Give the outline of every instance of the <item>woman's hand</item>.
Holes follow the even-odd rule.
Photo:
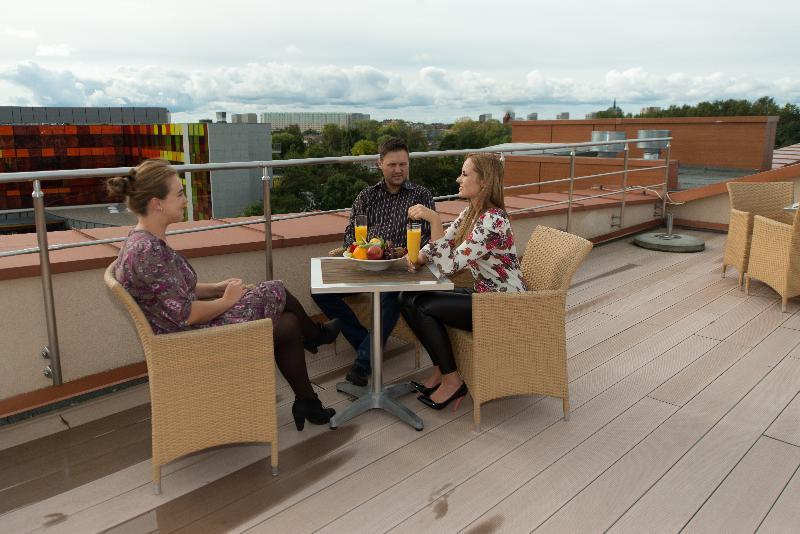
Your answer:
[[[414,272],[423,266],[427,264],[427,258],[423,252],[419,252],[416,261],[412,262],[406,254],[407,268],[409,272]]]
[[[222,297],[225,293],[226,289],[230,283],[235,282],[243,283],[242,279],[238,278],[230,278],[213,284],[213,286],[215,293],[214,295],[217,297]]]
[[[439,216],[437,212],[421,204],[412,205],[408,210],[408,218],[415,220],[424,220],[434,225],[437,221],[441,224]]]
[[[222,297],[231,307],[241,299],[245,292],[245,287],[243,281],[240,279],[231,279],[224,281],[226,284]],[[220,282],[221,285],[224,282]]]

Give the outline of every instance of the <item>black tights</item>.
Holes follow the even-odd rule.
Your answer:
[[[452,291],[408,292],[401,293],[399,298],[402,315],[427,351],[433,362],[439,369],[442,374],[448,374],[457,370],[451,344],[445,326],[446,325],[472,332],[472,289],[459,289]]]
[[[314,338],[318,333],[318,327],[310,318],[298,300],[287,290],[285,308],[278,321],[273,323],[273,335],[276,365],[289,384],[297,399],[307,399],[316,397],[308,376],[303,341],[303,337]]]

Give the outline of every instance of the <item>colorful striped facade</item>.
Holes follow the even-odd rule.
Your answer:
[[[136,165],[144,159],[155,158],[165,159],[175,164],[209,162],[208,132],[205,124],[152,124],[148,125],[20,125],[0,126],[0,173],[91,168],[123,167]],[[43,183],[46,206],[59,206],[100,204],[118,200],[109,198],[102,179],[77,179],[66,181],[48,181]],[[192,190],[195,220],[211,218],[211,185],[209,172],[194,172],[192,176]],[[0,184],[0,210],[32,208],[31,182],[16,183]],[[188,134],[188,163],[184,152],[184,133]]]

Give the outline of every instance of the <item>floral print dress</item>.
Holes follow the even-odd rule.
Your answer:
[[[115,277],[137,302],[156,334],[244,322],[265,318],[277,321],[285,307],[286,293],[283,281],[263,282],[247,290],[239,301],[222,314],[203,324],[187,325],[192,302],[197,300],[195,290],[198,276],[187,260],[164,241],[144,230],[134,229],[130,233],[118,257],[115,273]]]
[[[474,226],[461,244],[456,247],[454,239],[460,225],[464,223],[467,207],[458,217],[448,229],[443,237],[428,244],[421,250],[444,275],[449,276],[464,268],[469,268],[474,280],[474,288],[476,292],[513,292],[526,291],[527,287],[522,274],[509,219],[505,211],[499,208],[490,208],[479,216]]]

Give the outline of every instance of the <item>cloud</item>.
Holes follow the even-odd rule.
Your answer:
[[[28,40],[34,40],[37,36],[36,32],[32,30],[25,30],[14,28],[10,28],[8,27],[4,29],[3,33],[8,36],[15,38],[23,39]]]
[[[194,71],[152,66],[120,68],[100,76],[89,77],[67,70],[54,70],[29,61],[0,71],[0,78],[24,90],[31,100],[40,105],[104,106],[165,106],[175,113],[205,113],[213,109],[247,110],[330,109],[374,109],[391,111],[394,116],[403,116],[404,110],[426,111],[427,115],[438,117],[461,114],[459,110],[498,107],[586,104],[605,108],[615,97],[620,105],[660,105],[692,103],[702,100],[772,96],[778,101],[796,101],[800,96],[800,81],[789,78],[770,80],[733,76],[718,72],[691,76],[680,72],[658,75],[637,67],[609,71],[597,80],[552,77],[533,69],[522,79],[510,79],[469,70],[456,71],[430,66],[405,75],[367,65],[344,67],[330,65],[302,67],[286,63],[256,63]]]
[[[56,45],[40,45],[36,47],[35,55],[38,57],[69,57],[73,50],[68,44],[58,44]]]

